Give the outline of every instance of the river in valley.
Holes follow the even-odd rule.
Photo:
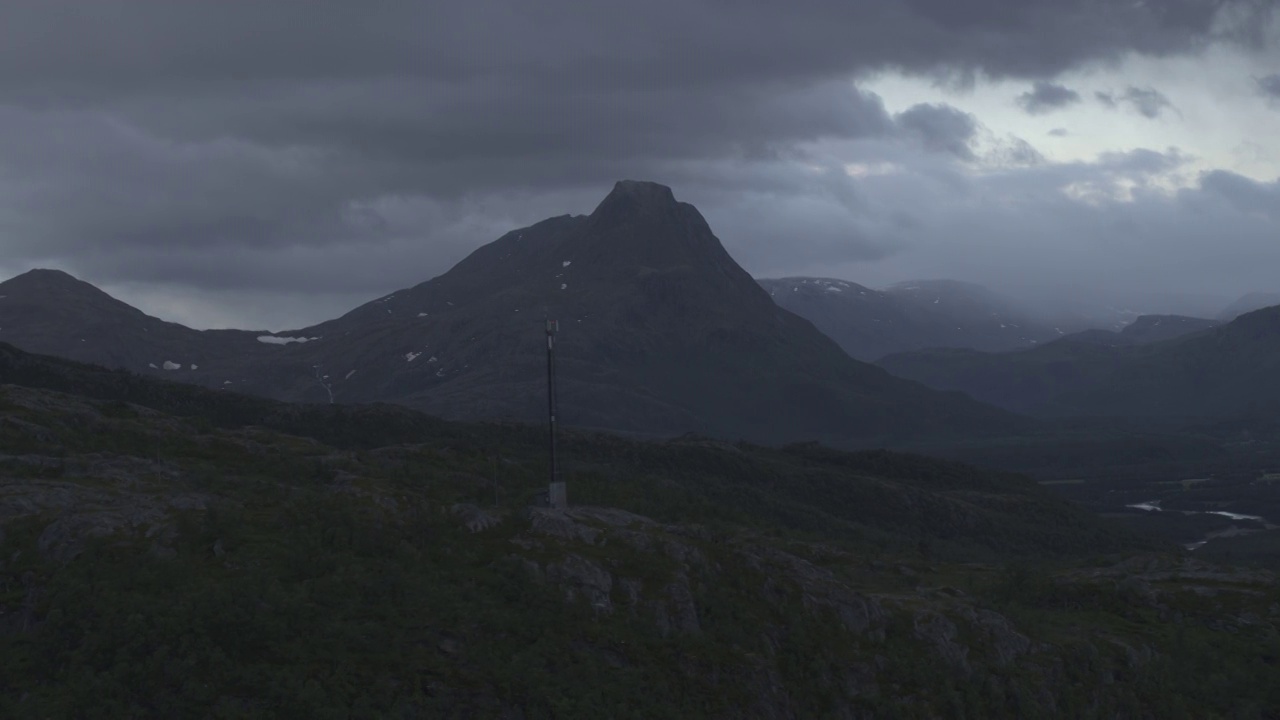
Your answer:
[[[1207,511],[1167,510],[1161,507],[1159,499],[1141,503],[1127,505],[1126,507],[1143,510],[1149,512],[1176,512],[1185,515],[1205,514],[1222,516],[1233,520],[1257,522],[1262,524],[1264,528],[1243,528],[1236,526],[1223,530],[1215,531],[1205,536],[1199,541],[1185,544],[1184,547],[1189,550],[1198,549],[1214,538],[1235,536],[1273,529],[1280,528],[1280,525],[1271,524],[1262,516],[1250,515],[1221,511]]]

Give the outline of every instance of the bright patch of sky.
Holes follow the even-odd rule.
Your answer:
[[[1017,136],[1031,143],[1050,163],[1090,162],[1102,153],[1143,148],[1164,151],[1173,146],[1192,158],[1182,174],[1183,183],[1194,182],[1195,170],[1226,169],[1262,182],[1280,178],[1280,112],[1259,93],[1257,79],[1276,72],[1275,60],[1217,46],[1198,57],[1160,59],[1132,56],[1115,67],[1095,67],[1066,74],[1052,81],[1077,93],[1080,100],[1039,114],[1029,114],[1018,102],[1018,97],[1032,89],[1030,82],[980,78],[970,89],[940,85],[929,79],[885,73],[859,83],[860,87],[880,95],[891,113],[901,112],[918,103],[946,103],[975,116],[995,137]],[[1156,90],[1170,102],[1155,118],[1144,117],[1132,104],[1120,100],[1114,108],[1097,98],[1097,92],[1121,98],[1131,88]],[[853,174],[868,174],[868,167],[853,167]]]

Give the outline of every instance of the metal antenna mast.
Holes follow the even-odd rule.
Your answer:
[[[556,451],[557,407],[555,361],[555,336],[558,330],[558,320],[546,320],[547,352],[548,403],[549,421],[550,476],[549,481],[553,486],[558,480],[558,469]]]

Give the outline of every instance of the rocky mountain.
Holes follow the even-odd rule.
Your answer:
[[[441,277],[378,299],[328,323],[276,335],[233,331],[200,333],[149,318],[62,274],[30,273],[0,287],[0,338],[21,347],[283,400],[329,403],[396,402],[449,418],[539,420],[545,408],[545,320],[559,320],[558,361],[562,420],[571,425],[657,435],[697,432],[715,436],[773,441],[820,439],[847,444],[883,444],[906,438],[1011,431],[1021,420],[958,395],[941,394],[850,358],[809,322],[780,307],[732,260],[694,206],[676,201],[668,187],[623,180],[589,216],[561,216],[512,232],[479,249]]]
[[[979,285],[947,280],[919,281],[898,284],[883,290],[874,290],[848,281],[820,278],[794,277],[759,281],[777,304],[807,319],[833,339],[851,356],[869,362],[891,354],[930,348],[964,348],[987,351],[998,351],[1029,347],[1061,336],[1075,328],[1060,329],[1033,319],[1018,310],[1011,301]]]
[[[1264,308],[1280,305],[1280,293],[1270,292],[1251,292],[1242,296],[1228,306],[1218,315],[1218,319],[1225,322],[1233,320],[1243,314]]]
[[[1207,330],[1220,325],[1220,321],[1202,318],[1173,315],[1145,315],[1139,317],[1120,331],[1118,335],[1122,343],[1140,345],[1164,341]]]
[[[894,373],[940,389],[959,390],[997,406],[1041,416],[1100,416],[1138,418],[1171,422],[1213,422],[1263,416],[1280,410],[1280,306],[1248,313],[1227,324],[1153,342],[1139,342],[1144,338],[1159,337],[1166,323],[1178,331],[1204,327],[1208,321],[1193,319],[1149,319],[1132,332],[1116,334],[1111,343],[1098,330],[1070,337],[1030,350],[1002,353],[982,353],[956,350],[907,353],[885,358],[879,364]]]
[[[1095,344],[1109,347],[1141,345],[1170,340],[1222,325],[1220,321],[1201,318],[1173,315],[1141,315],[1116,331],[1105,329],[1089,329],[1063,336],[1054,342],[1073,344],[1078,343]]]

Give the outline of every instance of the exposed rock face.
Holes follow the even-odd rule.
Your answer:
[[[596,564],[576,554],[571,554],[561,561],[549,564],[544,572],[548,581],[558,584],[565,588],[567,597],[572,601],[580,596],[596,611],[607,614],[613,611],[611,596],[613,585],[613,578],[611,574]]]
[[[742,555],[750,565],[771,579],[779,570],[781,575],[798,584],[804,606],[812,611],[833,610],[845,629],[855,635],[883,639],[885,614],[880,604],[875,600],[855,591],[835,578],[832,572],[796,556],[767,546],[754,545],[741,549]],[[780,590],[770,587],[765,594],[778,596]]]
[[[484,510],[475,505],[467,503],[454,504],[451,509],[454,515],[459,518],[465,527],[472,533],[478,533],[496,526],[502,522],[502,518],[498,513]]]
[[[55,517],[45,528],[37,540],[40,553],[62,562],[69,561],[81,553],[86,540],[124,533],[147,532],[167,525],[174,510],[205,509],[208,497],[189,493],[157,494],[153,488],[124,489],[137,483],[135,479],[125,477],[117,488],[92,490],[81,484],[65,481],[27,481],[0,484],[0,526],[22,516],[51,515]]]
[[[959,605],[956,613],[966,619],[993,652],[998,665],[1006,666],[1032,650],[1032,641],[1019,632],[1008,619],[996,612],[981,608],[975,609]]]
[[[971,672],[968,659],[969,648],[957,642],[958,631],[956,625],[948,618],[935,612],[921,612],[914,619],[914,633],[917,638],[930,643],[947,663],[967,673]]]
[[[659,632],[665,637],[675,634],[696,634],[701,631],[695,599],[689,585],[689,581],[683,572],[678,572],[675,581],[666,586],[664,593],[666,602],[656,602],[656,615]]]
[[[662,526],[650,519],[615,509],[592,507],[580,507],[567,510],[532,508],[528,510],[529,526],[528,536],[519,536],[512,541],[518,546],[529,550],[546,547],[535,536],[565,542],[568,548],[579,543],[586,546],[607,546],[611,541],[643,553],[663,556],[677,563],[679,567],[668,582],[655,592],[646,592],[644,582],[638,578],[621,576],[577,554],[570,554],[564,560],[547,564],[545,568],[530,559],[524,561],[533,576],[561,586],[569,599],[584,598],[597,612],[610,613],[614,612],[613,592],[616,587],[619,601],[632,613],[651,616],[657,630],[663,637],[700,632],[696,602],[688,574],[690,568],[706,568],[707,560],[699,550],[666,534],[675,528]]]
[[[568,540],[577,540],[589,545],[595,544],[602,533],[599,529],[577,522],[568,512],[561,510],[538,508],[530,508],[528,512],[530,521],[530,531],[535,534],[548,536]]]

